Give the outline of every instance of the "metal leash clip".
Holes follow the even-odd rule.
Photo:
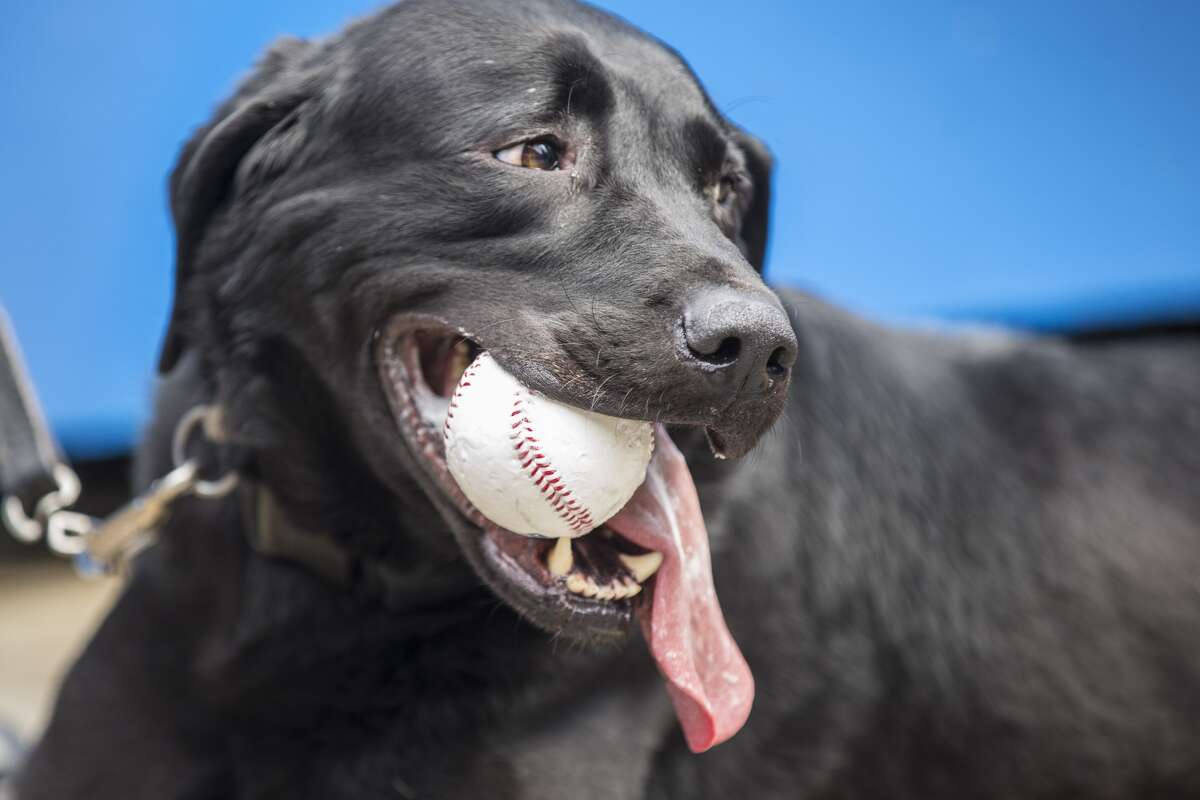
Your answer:
[[[82,491],[78,476],[64,461],[43,414],[8,318],[0,306],[0,496],[0,519],[18,541],[32,544],[45,537],[51,551],[74,558],[81,575],[109,574],[122,570],[132,557],[156,540],[158,530],[174,502],[186,495],[208,498],[224,497],[236,487],[239,475],[233,470],[214,481],[200,479],[201,460],[187,457],[188,444],[194,434],[201,431],[209,441],[220,443],[227,440],[219,405],[198,405],[188,410],[177,423],[172,440],[173,469],[120,510],[103,520],[70,509]],[[36,501],[28,495],[44,492]]]
[[[77,570],[84,576],[107,575],[122,571],[132,558],[156,541],[158,531],[175,500],[190,495],[207,498],[224,497],[237,486],[238,474],[232,470],[216,481],[199,479],[199,461],[185,457],[187,444],[192,435],[201,427],[209,439],[221,442],[225,437],[221,424],[219,407],[202,405],[191,408],[181,419],[174,433],[172,449],[174,469],[148,486],[147,490],[107,518],[101,519],[60,507],[46,516],[47,545],[56,553],[74,557]]]
[[[6,496],[0,509],[6,526],[13,537],[24,543],[36,543],[46,531],[49,518],[75,503],[79,496],[81,489],[79,478],[71,468],[61,461],[54,464],[52,474],[57,488],[43,496],[37,501],[33,516],[27,516],[19,498],[15,496]]]
[[[54,552],[75,557],[76,566],[83,575],[94,576],[120,571],[131,558],[154,542],[157,530],[174,501],[194,490],[198,465],[193,461],[188,461],[152,483],[145,492],[108,517],[103,519],[72,511],[60,511],[49,518],[47,525],[47,544]]]

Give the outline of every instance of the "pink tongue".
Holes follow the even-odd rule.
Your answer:
[[[700,753],[728,739],[742,727],[748,717],[754,697],[754,683],[750,670],[727,628],[713,586],[708,538],[694,484],[684,459],[661,425],[656,426],[656,447],[643,485],[607,526],[639,545],[663,553],[663,562],[654,579],[652,607],[642,603],[640,618],[643,632],[663,677],[690,749]]]

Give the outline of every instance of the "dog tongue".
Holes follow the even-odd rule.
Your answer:
[[[655,576],[652,603],[641,603],[640,619],[643,632],[666,685],[689,747],[699,753],[728,739],[742,727],[750,713],[755,687],[750,670],[727,628],[714,590],[707,533],[695,487],[684,458],[661,425],[656,427],[656,446],[644,482],[623,509],[605,524],[639,546],[663,553],[663,561]]]

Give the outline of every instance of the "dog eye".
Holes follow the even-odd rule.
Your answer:
[[[710,184],[707,193],[714,207],[713,212],[715,220],[727,236],[734,236],[739,229],[748,203],[749,179],[742,172],[732,171],[725,174],[714,184]]]
[[[560,166],[560,147],[552,140],[541,139],[516,144],[495,152],[495,158],[505,163],[525,168],[547,171],[559,170]]]
[[[716,190],[716,199],[718,204],[722,206],[727,206],[735,199],[736,195],[734,180],[733,176],[726,176],[721,178]]]

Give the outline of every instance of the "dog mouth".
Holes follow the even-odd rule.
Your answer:
[[[442,495],[452,503],[456,512],[482,534],[482,554],[507,581],[537,595],[540,601],[569,605],[572,612],[590,617],[603,616],[612,620],[613,626],[590,626],[593,635],[631,624],[635,598],[651,585],[662,556],[621,536],[604,524],[588,535],[574,540],[529,537],[510,532],[489,520],[466,498],[447,468],[443,428],[451,395],[466,369],[483,350],[466,335],[422,328],[404,335],[392,346],[400,379],[395,388],[402,404],[399,420],[404,434]]]
[[[656,426],[654,449],[644,482],[616,515],[587,534],[573,539],[553,539],[515,534],[492,522],[467,499],[448,469],[443,429],[453,393],[463,374],[484,350],[468,333],[433,322],[405,320],[381,340],[379,368],[396,423],[420,467],[419,479],[451,528],[468,561],[492,589],[524,616],[545,629],[587,642],[624,637],[637,621],[665,681],[689,746],[699,752],[730,737],[745,723],[753,697],[753,679],[723,619],[712,583],[707,534],[689,468],[662,425]]]

